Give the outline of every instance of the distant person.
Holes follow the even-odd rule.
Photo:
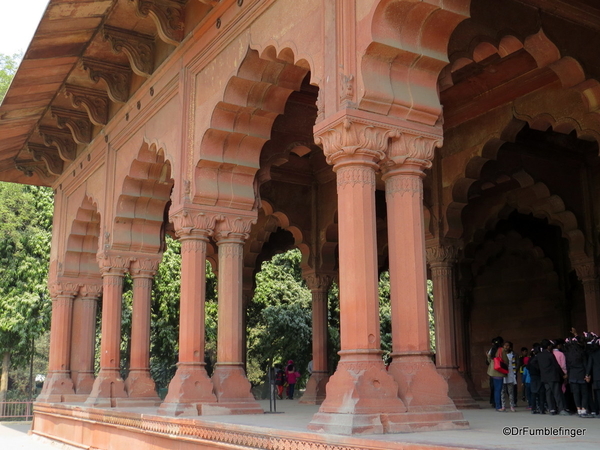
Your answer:
[[[546,389],[546,397],[548,406],[550,409],[550,414],[554,415],[558,414],[563,415],[570,415],[566,409],[564,395],[562,388],[563,383],[567,375],[560,366],[554,353],[554,346],[553,342],[547,339],[543,339],[541,343],[541,350],[537,357],[539,363],[541,380],[544,384]]]
[[[283,369],[282,368],[281,364],[276,364],[275,367],[275,384],[277,388],[277,394],[279,399],[283,399],[283,393],[284,387],[286,383],[286,375]]]
[[[506,401],[504,400],[508,394],[510,410],[515,413],[516,400],[515,396],[516,374],[515,358],[513,351],[513,345],[511,341],[506,341],[503,346],[505,352],[508,359],[508,372],[503,380],[503,388],[501,398],[502,410],[506,410]]]
[[[500,412],[504,412],[506,410],[502,406],[502,398],[503,381],[506,374],[499,371],[494,368],[494,358],[498,357],[502,360],[506,367],[508,366],[508,358],[506,352],[503,347],[504,341],[502,337],[498,336],[492,340],[492,346],[486,355],[488,366],[487,374],[491,379],[493,384],[494,404],[495,409]]]
[[[537,356],[541,350],[540,343],[534,343],[532,347],[531,354],[527,367],[530,378],[531,404],[532,414],[546,414],[547,410],[545,390],[545,387],[541,380],[541,375],[539,363]]]
[[[294,395],[295,385],[300,376],[295,367],[293,360],[289,360],[285,370],[285,373],[288,386],[287,391],[287,399],[293,400]]]
[[[587,356],[584,341],[578,336],[576,331],[572,328],[573,337],[566,339],[564,347],[567,366],[568,380],[578,415],[583,418],[592,417],[589,402],[589,387],[586,381],[586,372]]]

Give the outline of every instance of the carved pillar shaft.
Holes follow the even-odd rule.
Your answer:
[[[251,386],[246,377],[242,352],[244,347],[242,342],[244,335],[242,331],[243,321],[242,279],[243,259],[243,246],[255,218],[230,215],[224,215],[218,223],[215,234],[218,248],[219,267],[218,282],[218,316],[217,361],[212,378],[216,396],[219,403],[223,405],[230,414],[247,413],[259,413],[263,411],[250,392]]]
[[[181,289],[180,312],[179,345],[179,359],[177,371],[169,385],[168,393],[159,410],[162,414],[177,415],[198,414],[199,410],[198,404],[216,402],[213,392],[213,386],[206,372],[204,361],[205,337],[206,258],[207,243],[211,230],[214,225],[214,217],[207,218],[203,213],[194,216],[196,228],[180,228],[178,235],[181,242]],[[189,220],[190,214],[184,211],[181,215],[175,217],[175,223],[181,227],[180,221]]]
[[[48,374],[42,391],[37,401],[60,402],[65,400],[64,396],[74,393],[70,370],[71,335],[72,319],[73,299],[77,291],[77,286],[71,285],[67,286],[59,284],[51,285],[52,309]]]
[[[586,263],[576,265],[575,268],[578,278],[581,280],[584,290],[586,312],[587,324],[587,328],[589,331],[598,332],[600,325],[600,287],[595,264],[591,261]]]
[[[97,302],[101,287],[99,286],[94,286],[95,290],[91,293],[87,286],[83,295],[75,300],[73,310],[73,325],[71,339],[72,346],[71,363],[71,367],[76,394],[90,394],[94,380],[94,360]]]

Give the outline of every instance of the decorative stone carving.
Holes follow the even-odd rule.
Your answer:
[[[389,138],[395,135],[395,131],[376,122],[356,117],[344,116],[333,122],[327,127],[318,131],[315,137],[315,141],[318,145],[322,145],[328,164],[334,164],[345,157],[352,156],[364,156],[370,158],[376,162],[384,158],[388,145]]]
[[[108,25],[104,25],[103,30],[103,38],[110,43],[113,50],[116,53],[124,52],[127,56],[130,62],[132,70],[137,74],[141,76],[147,77],[151,75],[154,69],[154,50],[155,46],[153,37],[139,33],[114,27]]]
[[[592,280],[598,277],[597,271],[593,261],[588,262],[576,264],[574,268],[576,272],[577,276],[581,281],[585,281]]]
[[[112,255],[104,253],[98,257],[98,262],[100,266],[100,270],[103,275],[107,274],[122,275],[127,271],[131,263],[135,258],[130,257],[126,256],[116,255]]]
[[[70,132],[43,126],[39,126],[37,129],[38,134],[43,138],[44,142],[48,147],[53,146],[57,148],[61,159],[67,162],[71,162],[76,158],[77,147]]]
[[[342,108],[354,107],[353,99],[354,97],[354,74],[347,75],[343,73],[340,73],[340,104]]]
[[[79,144],[87,144],[91,142],[92,132],[92,125],[86,113],[78,111],[54,107],[51,107],[51,116],[57,120],[58,127],[62,129],[66,127],[71,131],[74,141]]]
[[[155,22],[160,39],[167,43],[175,46],[179,44],[183,38],[184,22],[184,10],[185,0],[129,0],[135,3],[137,15],[144,18],[150,16]]]
[[[72,105],[77,108],[82,107],[88,112],[90,121],[96,125],[102,126],[107,124],[108,120],[108,111],[109,101],[108,97],[103,91],[76,86],[67,84],[64,89],[64,93],[66,96],[71,98]]]
[[[393,177],[385,178],[386,188],[386,198],[390,198],[397,194],[401,196],[407,194],[411,196],[417,196],[422,202],[423,194],[423,186],[420,177]]]
[[[371,169],[360,166],[346,166],[337,170],[337,184],[338,188],[342,188],[348,185],[354,186],[358,184],[367,186],[371,186],[374,190],[376,185],[375,172]]]
[[[130,270],[132,277],[142,276],[149,277],[153,277],[157,270],[162,259],[162,254],[157,257],[139,257],[132,261],[131,264]]]
[[[63,172],[63,162],[56,151],[46,146],[29,143],[27,145],[28,151],[32,154],[34,161],[43,161],[46,165],[47,170],[50,174],[58,176]]]
[[[102,292],[102,284],[85,284],[87,285],[82,285],[81,290],[82,297],[89,298],[97,298],[101,296]]]
[[[102,78],[107,85],[107,94],[112,101],[126,103],[129,97],[129,88],[131,76],[131,70],[127,67],[83,57],[81,61],[83,69],[89,71],[89,76],[92,81],[97,82]]]

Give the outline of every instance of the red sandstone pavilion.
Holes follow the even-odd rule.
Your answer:
[[[321,405],[306,433],[362,434],[469,428],[459,409],[476,406],[473,396],[484,395],[488,384],[482,357],[492,337],[499,334],[520,345],[564,335],[570,327],[600,331],[600,293],[596,263],[599,254],[600,130],[600,4],[591,0],[51,0],[0,111],[0,180],[53,187],[56,196],[49,285],[53,303],[49,373],[35,410],[34,431],[54,438],[98,448],[151,448],[149,442],[179,435],[192,449],[195,438],[235,448],[226,431],[194,431],[193,419],[205,415],[262,414],[244,371],[245,309],[252,296],[254,274],[266,248],[273,254],[277,241],[302,250],[304,276],[313,296],[313,373],[301,402]],[[150,287],[161,260],[165,233],[176,236],[182,243],[179,364],[164,401],[159,400],[149,371]],[[217,364],[211,379],[203,366],[205,262],[209,257],[218,269],[219,330]],[[381,359],[377,283],[379,270],[390,270],[394,359],[387,372]],[[341,359],[334,374],[327,373],[327,291],[333,279],[340,285]],[[127,272],[133,279],[133,318],[129,377],[119,377],[122,280]],[[437,344],[435,364],[430,354],[426,290],[426,278],[433,279]],[[98,299],[102,297],[100,372],[94,373],[95,318]],[[133,411],[139,406],[155,408],[151,420]],[[294,448],[326,448],[325,444],[297,441]]]

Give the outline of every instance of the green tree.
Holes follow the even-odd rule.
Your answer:
[[[0,350],[3,362],[3,388],[7,387],[8,366],[22,367],[28,365],[32,350],[32,340],[36,338],[48,330],[51,305],[47,288],[48,267],[50,250],[53,206],[53,194],[51,189],[47,188],[6,183],[0,183]]]
[[[22,55],[18,54],[10,55],[5,55],[0,53],[0,104],[1,104],[9,87],[16,72],[21,59]]]

